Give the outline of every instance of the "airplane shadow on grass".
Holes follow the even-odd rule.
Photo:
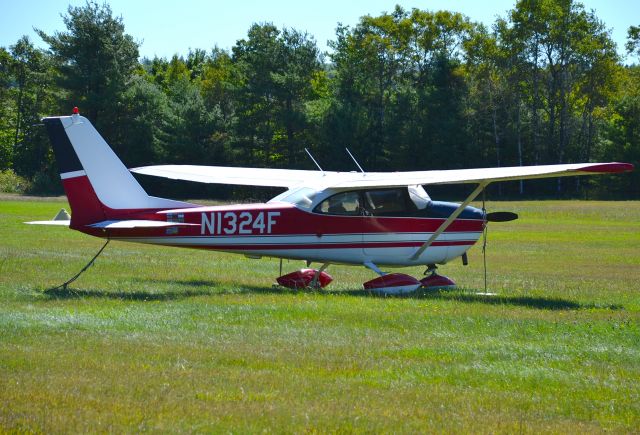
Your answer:
[[[98,298],[116,299],[136,301],[168,301],[203,296],[214,296],[234,294],[296,294],[300,293],[319,294],[353,297],[408,299],[429,300],[446,300],[464,303],[477,303],[489,305],[506,305],[548,310],[561,310],[602,309],[619,310],[625,308],[621,305],[612,304],[582,303],[566,299],[525,296],[491,295],[455,290],[419,290],[411,294],[386,296],[377,294],[363,289],[355,290],[330,290],[292,289],[276,286],[269,287],[240,285],[232,288],[220,290],[220,283],[209,280],[179,280],[139,279],[138,281],[145,284],[154,283],[162,287],[179,285],[187,288],[182,290],[171,290],[167,289],[130,291],[124,290],[77,289],[69,287],[44,290],[43,294],[53,299]]]
[[[210,295],[210,292],[200,291],[164,291],[160,292],[146,291],[115,291],[95,289],[79,289],[68,287],[66,288],[50,289],[43,291],[44,295],[52,299],[70,299],[93,298],[97,298],[114,299],[136,301],[166,301],[206,295]]]
[[[467,303],[480,303],[490,305],[507,305],[550,310],[568,310],[591,309],[598,308],[602,309],[619,310],[625,308],[621,305],[615,304],[583,303],[560,298],[551,298],[528,296],[510,296],[497,294],[491,295],[484,294],[480,292],[474,293],[440,290],[433,291],[424,291],[415,295],[408,295],[407,297],[416,297],[422,299],[436,299],[456,301]]]
[[[328,291],[329,294],[340,294],[354,296],[363,296],[377,298],[413,299],[422,300],[447,300],[465,303],[479,303],[489,305],[502,305],[519,306],[531,308],[551,310],[574,310],[598,308],[602,309],[619,310],[624,308],[622,305],[612,304],[580,303],[575,301],[558,298],[551,298],[524,296],[491,295],[479,293],[460,292],[459,290],[419,290],[413,293],[398,295],[381,295],[364,290]]]
[[[75,288],[71,286],[52,288],[41,291],[44,295],[52,299],[65,299],[98,298],[138,301],[163,301],[178,300],[192,297],[207,296],[214,296],[224,294],[234,294],[253,293],[258,294],[295,293],[295,290],[268,287],[248,286],[244,285],[228,290],[219,290],[220,283],[208,280],[170,280],[148,279],[136,279],[135,281],[146,284],[153,283],[157,284],[161,287],[156,290],[113,290],[97,289]],[[168,285],[186,287],[188,289],[173,290],[161,288]]]

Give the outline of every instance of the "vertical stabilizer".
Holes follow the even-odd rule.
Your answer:
[[[50,117],[43,119],[49,135],[60,171],[60,175],[72,210],[72,228],[124,215],[130,212],[148,209],[164,209],[190,207],[192,204],[149,196],[88,120],[76,114],[72,116]]]

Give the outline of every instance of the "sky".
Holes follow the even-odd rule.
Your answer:
[[[314,37],[321,51],[330,50],[326,41],[335,39],[335,29],[339,23],[352,26],[357,24],[361,16],[368,15],[376,16],[383,12],[391,12],[397,3],[408,10],[415,8],[432,11],[445,9],[463,13],[474,21],[481,22],[490,27],[498,16],[504,16],[515,4],[516,0],[418,0],[411,1],[395,0],[326,0],[311,2],[296,0],[239,0],[233,1],[202,0],[107,0],[114,15],[122,17],[127,32],[140,44],[140,57],[160,57],[169,58],[175,54],[186,55],[190,49],[202,48],[207,51],[216,46],[229,50],[236,41],[245,37],[250,26],[254,23],[271,22],[279,28],[287,27],[306,32]],[[67,30],[60,15],[66,13],[68,6],[82,6],[86,4],[86,0],[0,0],[0,46],[7,47],[14,44],[21,36],[27,35],[36,46],[46,49],[46,45],[33,30],[34,26],[48,34]],[[618,44],[618,52],[623,56],[627,30],[630,25],[640,25],[640,0],[581,0],[587,10],[595,10],[597,15],[611,31],[612,38]]]

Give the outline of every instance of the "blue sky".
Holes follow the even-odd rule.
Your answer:
[[[216,0],[108,0],[114,15],[122,16],[127,33],[141,43],[140,54],[145,57],[170,57],[174,54],[186,55],[190,49],[201,48],[208,50],[216,45],[222,48],[230,48],[239,39],[245,37],[249,26],[254,23],[271,22],[280,28],[289,27],[304,31],[315,37],[321,50],[328,50],[327,41],[335,38],[335,29],[338,23],[354,25],[362,15],[377,15],[384,11],[391,11],[397,3],[408,9],[417,8],[428,10],[446,9],[460,12],[489,26],[495,21],[496,16],[503,16],[514,5],[516,0],[424,0],[420,1],[344,0],[326,0],[315,2],[284,0],[259,1],[253,0],[220,1]],[[37,46],[46,47],[31,28],[36,27],[50,33],[66,30],[60,14],[66,12],[68,5],[83,6],[86,0],[2,0],[0,19],[0,46],[8,47],[13,44],[23,35],[27,34]],[[618,45],[618,51],[623,55],[627,29],[631,25],[640,25],[640,0],[582,0],[587,9],[594,9],[598,17],[611,29],[613,39]]]

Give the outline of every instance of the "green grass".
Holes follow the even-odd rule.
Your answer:
[[[488,286],[497,296],[478,296],[483,287],[481,245],[471,249],[468,268],[457,262],[441,267],[440,272],[454,278],[462,289],[449,292],[422,292],[410,297],[376,297],[361,291],[361,283],[374,277],[366,268],[329,267],[335,280],[326,291],[288,291],[270,287],[278,273],[278,260],[249,260],[241,256],[112,242],[95,264],[67,290],[45,291],[75,274],[102,245],[102,241],[63,228],[26,226],[22,221],[49,219],[65,204],[62,200],[26,201],[16,196],[0,200],[0,431],[19,432],[183,432],[425,432],[636,432],[640,423],[640,202],[529,202],[489,203],[490,208],[519,212],[519,221],[491,225],[488,242]],[[303,262],[284,262],[284,272],[300,268]],[[402,271],[419,276],[423,269],[411,268]]]

